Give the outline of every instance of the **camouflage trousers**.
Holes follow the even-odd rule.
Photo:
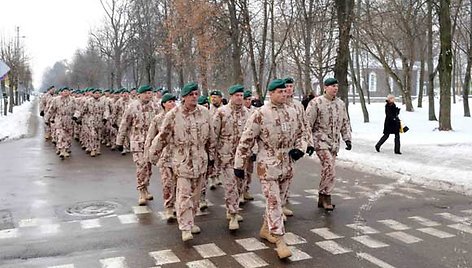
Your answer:
[[[225,196],[225,203],[227,211],[232,214],[237,214],[239,207],[239,198],[241,190],[242,184],[240,180],[234,175],[234,170],[232,165],[226,165],[221,168],[221,172],[224,178]]]
[[[199,177],[194,178],[184,177],[177,177],[176,196],[176,209],[177,219],[179,226],[179,230],[184,231],[189,231],[194,224],[195,218],[199,205],[201,190],[202,185],[205,174],[203,174]]]
[[[287,177],[282,177],[282,175],[279,179],[273,178],[260,180],[262,188],[262,191],[266,199],[266,208],[264,217],[267,222],[269,229],[270,233],[278,235],[283,235],[285,232],[283,218],[282,205],[282,201],[284,198],[283,194],[287,192],[288,186]]]
[[[72,139],[73,133],[73,129],[72,125],[68,125],[70,126],[65,126],[58,128],[57,133],[58,133],[57,137],[57,141],[56,148],[62,151],[62,150],[66,150],[70,148],[71,146]]]
[[[174,208],[176,199],[176,185],[175,176],[171,167],[160,166],[159,168],[163,194],[164,206],[166,208]]]
[[[89,139],[90,137],[90,143],[89,145],[91,150],[95,150],[98,152],[100,151],[101,141],[101,137],[102,129],[101,127],[96,125],[91,125],[93,126],[89,126],[90,134]]]
[[[254,168],[254,161],[253,161],[250,159],[249,158],[245,166],[245,176],[241,183],[241,192],[244,193],[249,191],[250,185],[252,181],[252,175]]]
[[[334,188],[335,184],[335,166],[336,152],[332,152],[328,150],[317,150],[316,153],[321,163],[321,177],[319,187],[319,194],[330,195]]]
[[[136,166],[137,191],[138,190],[146,189],[149,185],[150,181],[150,178],[152,174],[152,164],[145,159],[144,154],[143,152],[134,152],[133,155],[133,161],[135,162]]]
[[[51,127],[45,124],[44,127],[44,137],[47,138],[51,138]]]

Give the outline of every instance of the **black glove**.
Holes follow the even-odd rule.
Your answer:
[[[257,158],[257,154],[252,154],[250,158],[251,161],[254,162],[255,162]]]
[[[295,161],[296,161],[302,157],[303,157],[304,153],[300,150],[295,148],[296,149],[291,149],[289,152],[289,156]]]
[[[56,122],[53,120],[49,120],[51,121],[49,122],[54,124]]]
[[[215,160],[208,160],[208,166],[214,166]]]
[[[49,122],[45,122],[45,125],[48,126],[51,124]]]
[[[312,146],[308,146],[306,152],[310,157],[315,151],[315,148]]]
[[[44,115],[44,111],[40,111],[40,116],[43,117]]]
[[[403,132],[405,133],[410,129],[406,126],[403,127]]]
[[[105,119],[102,119],[103,124],[106,124],[107,120],[108,119],[103,118]]]
[[[121,150],[122,152],[124,148],[123,145],[116,145],[116,149],[121,152]]]
[[[112,126],[113,128],[118,129],[119,127],[115,122]]]
[[[73,115],[72,120],[77,122],[78,118],[74,116]]]
[[[237,178],[242,179],[244,179],[245,172],[243,171],[245,170],[239,169],[234,169],[234,174]]]
[[[351,141],[347,140],[349,141],[345,141],[346,147],[345,149],[347,150],[351,150],[352,148],[352,146]]]

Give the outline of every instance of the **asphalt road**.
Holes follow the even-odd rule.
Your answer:
[[[20,140],[0,143],[0,267],[58,267],[62,268],[123,267],[285,267],[472,267],[472,202],[470,197],[454,193],[427,189],[416,185],[343,168],[337,168],[338,183],[333,198],[336,208],[333,213],[326,213],[316,207],[319,178],[319,162],[315,159],[304,158],[297,163],[296,174],[291,190],[290,206],[296,214],[286,222],[287,240],[294,254],[290,260],[279,261],[272,245],[259,239],[258,234],[264,209],[264,200],[256,177],[250,187],[256,200],[243,205],[241,229],[231,233],[227,228],[222,187],[208,193],[211,204],[206,215],[198,216],[196,222],[203,230],[188,243],[182,243],[176,223],[168,223],[162,219],[162,197],[158,170],[154,167],[150,190],[156,198],[147,207],[137,207],[137,193],[135,189],[134,166],[130,155],[124,156],[104,148],[101,156],[94,158],[88,156],[74,143],[71,158],[62,161],[55,155],[53,145],[43,141],[41,127],[37,131],[34,116],[31,135]]]

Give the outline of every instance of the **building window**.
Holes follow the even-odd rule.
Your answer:
[[[376,73],[372,72],[369,75],[369,90],[370,92],[374,92],[377,91],[377,80]]]

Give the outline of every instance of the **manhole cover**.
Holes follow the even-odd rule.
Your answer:
[[[75,204],[69,208],[66,209],[66,213],[73,216],[92,217],[97,217],[109,215],[114,213],[121,205],[117,203],[109,201],[89,201],[85,202],[82,202]]]

